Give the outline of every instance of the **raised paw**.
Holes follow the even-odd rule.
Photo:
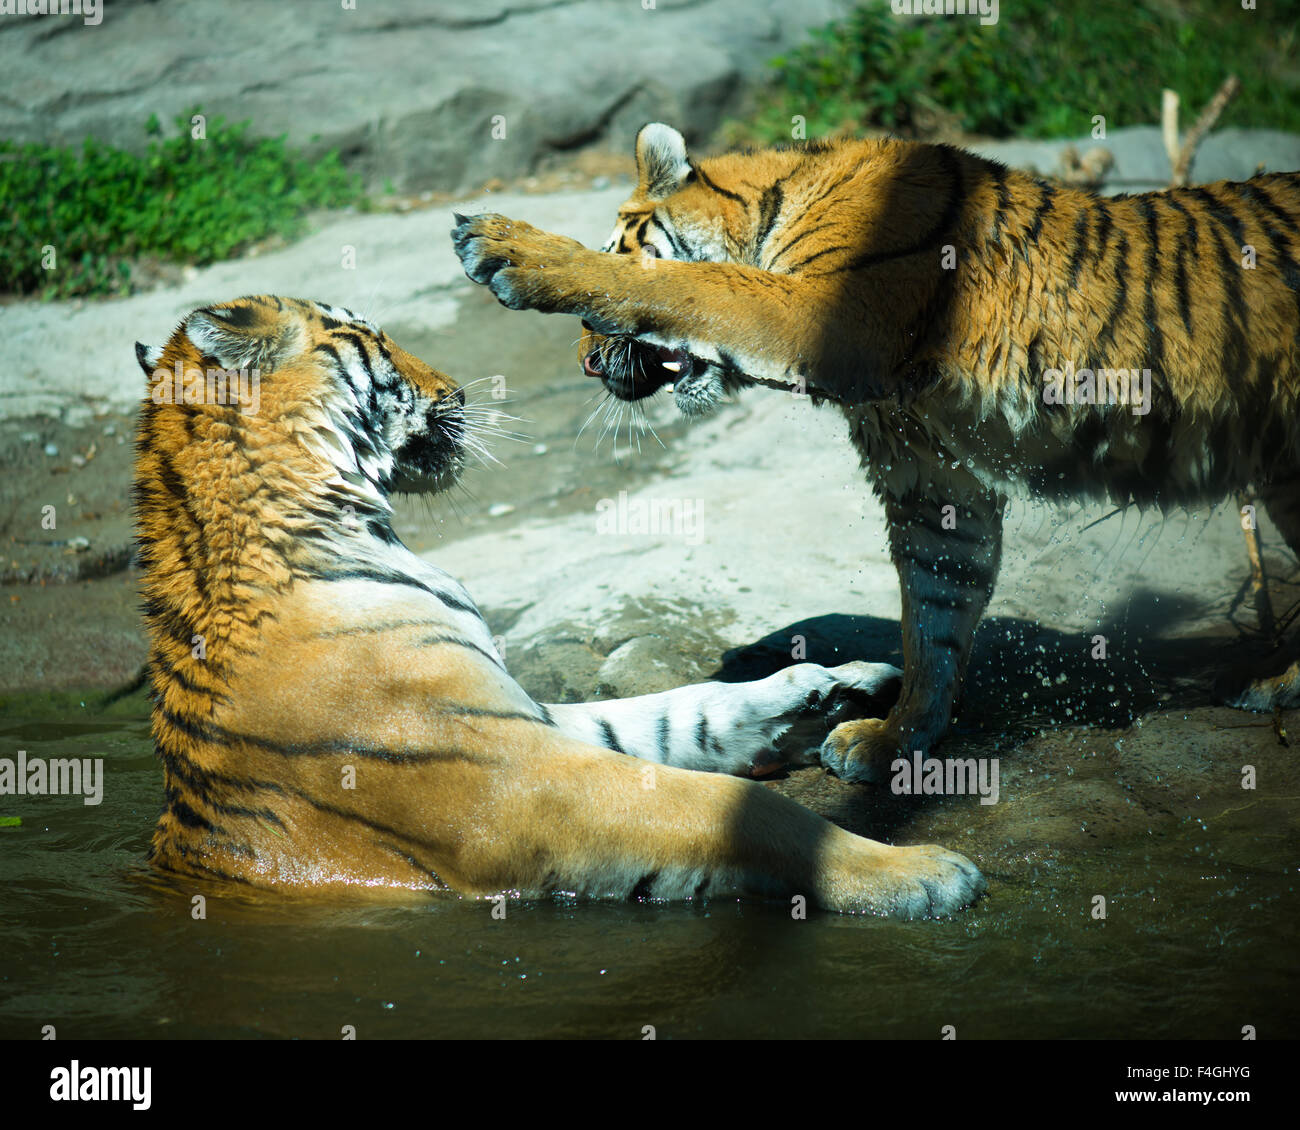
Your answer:
[[[885,718],[866,718],[841,723],[835,727],[822,744],[820,755],[821,764],[845,781],[877,783],[888,779],[891,763],[903,754],[898,736]]]
[[[529,224],[492,213],[468,217],[453,212],[455,223],[451,233],[455,250],[469,278],[488,287],[503,305],[513,309],[535,309],[545,312],[563,312],[566,299],[563,269],[583,247],[575,241],[542,231]]]

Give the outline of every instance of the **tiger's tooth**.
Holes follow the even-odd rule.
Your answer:
[[[682,364],[683,363],[672,361],[662,363],[662,368],[675,373],[681,372]]]

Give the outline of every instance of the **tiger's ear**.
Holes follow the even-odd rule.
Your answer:
[[[637,135],[635,150],[640,188],[649,199],[663,199],[678,190],[691,177],[692,169],[688,159],[685,142],[681,133],[669,126],[658,122],[645,125]]]
[[[201,355],[215,359],[222,368],[232,369],[257,368],[270,371],[290,353],[293,341],[292,329],[259,305],[246,302],[202,308],[189,315],[183,324],[183,331]]]
[[[162,347],[147,347],[139,342],[135,342],[135,355],[140,366],[147,377],[152,378],[159,365],[163,352]]]

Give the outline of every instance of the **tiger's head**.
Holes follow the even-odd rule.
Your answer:
[[[137,343],[136,356],[150,383],[146,413],[170,412],[175,425],[191,438],[221,439],[239,449],[253,466],[274,456],[276,466],[335,495],[340,505],[385,510],[389,492],[421,493],[440,491],[455,483],[462,469],[468,435],[463,393],[453,380],[402,349],[372,322],[347,310],[316,302],[258,295],[196,310],[185,318],[164,347],[153,349]]]
[[[634,194],[619,208],[617,225],[602,251],[640,256],[649,270],[657,259],[693,261],[755,263],[767,219],[740,189],[756,171],[758,183],[766,183],[767,169],[751,170],[753,163],[783,163],[787,158],[775,150],[759,154],[737,153],[714,158],[704,164],[690,159],[682,134],[667,125],[652,122],[638,132],[635,148],[638,182]],[[684,350],[654,345],[625,334],[606,336],[595,331],[585,322],[579,349],[584,373],[602,380],[608,392],[623,400],[640,400],[671,384],[677,407],[691,416],[709,410],[730,392],[748,383],[744,376],[711,359],[694,356]]]

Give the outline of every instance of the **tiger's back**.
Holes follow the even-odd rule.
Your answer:
[[[973,157],[964,176],[976,183],[969,221],[945,241],[956,253],[952,279],[939,278],[959,298],[938,303],[945,315],[918,329],[902,404],[866,407],[855,434],[872,466],[898,465],[900,429],[918,460],[931,456],[942,466],[954,452],[985,488],[1049,499],[1106,497],[1118,504],[1197,505],[1263,480],[1300,455],[1300,415],[1300,174],[1272,174],[1247,181],[1113,198],[1046,184]],[[913,484],[888,484],[896,494]]]

